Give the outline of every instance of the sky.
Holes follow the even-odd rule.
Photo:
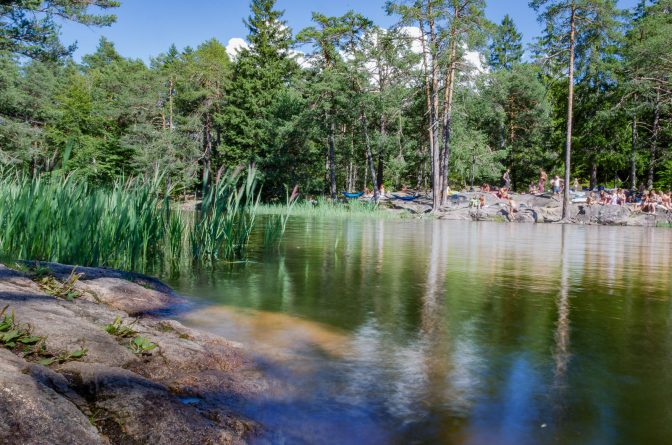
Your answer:
[[[77,41],[79,50],[74,54],[77,61],[84,55],[94,51],[102,35],[114,42],[120,54],[126,57],[148,60],[152,57],[164,52],[174,43],[180,49],[189,46],[194,47],[214,37],[226,45],[232,39],[245,37],[247,33],[242,19],[249,15],[249,1],[245,0],[122,0],[122,6],[115,11],[118,21],[109,28],[89,28],[74,24],[64,24],[62,31],[62,39],[67,45]],[[391,26],[396,18],[387,16],[383,8],[385,0],[278,0],[277,8],[285,10],[285,18],[295,33],[310,24],[312,11],[316,11],[326,15],[339,16],[352,9],[373,20],[379,26]],[[498,23],[508,13],[514,20],[526,44],[531,42],[541,33],[541,27],[537,21],[535,12],[528,7],[528,0],[488,0],[486,14],[489,19]],[[623,8],[634,6],[638,0],[619,0],[619,6]]]

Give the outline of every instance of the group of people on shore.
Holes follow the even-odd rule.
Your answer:
[[[623,189],[617,189],[611,192],[604,190],[599,191],[599,193],[592,192],[587,196],[586,205],[616,205],[621,206],[630,205],[634,206],[635,211],[640,211],[646,213],[656,214],[659,207],[666,211],[672,211],[672,193],[657,192],[654,190],[645,190],[642,188],[637,192],[627,192]]]
[[[647,190],[642,184],[637,191],[628,191],[621,188],[610,191],[601,187],[596,191],[582,190],[578,179],[574,179],[570,192],[572,197],[572,202],[579,204],[585,204],[589,206],[598,205],[606,205],[629,206],[636,211],[653,214],[660,210],[672,211],[672,192],[665,193],[661,191]],[[506,203],[511,214],[518,210],[518,205],[511,194],[510,189],[511,181],[509,168],[502,177],[503,187],[491,187],[488,183],[484,184],[479,188],[482,194],[473,196],[468,206],[480,210],[485,206],[485,194],[492,194]],[[538,181],[530,183],[528,191],[530,195],[541,195],[547,192],[546,187],[548,175],[542,168],[540,172]],[[550,190],[555,197],[564,193],[565,181],[556,174],[550,181]]]

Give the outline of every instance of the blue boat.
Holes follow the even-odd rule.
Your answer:
[[[417,199],[421,197],[419,195],[411,196],[402,196],[394,194],[393,195],[394,199],[398,199],[403,201],[407,201],[408,202],[417,200]]]
[[[343,192],[342,194],[348,199],[356,199],[361,197],[365,193],[361,192],[355,193],[351,193]]]

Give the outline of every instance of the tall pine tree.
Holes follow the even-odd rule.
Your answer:
[[[513,65],[521,62],[523,55],[522,35],[518,31],[511,17],[507,13],[501,23],[495,30],[490,47],[489,62],[491,67],[495,69],[511,69]]]
[[[242,163],[263,161],[276,142],[274,138],[273,115],[280,98],[286,91],[298,69],[291,52],[292,42],[292,34],[282,17],[284,12],[275,9],[276,0],[251,0],[251,14],[245,22],[248,29],[248,37],[249,47],[244,49],[237,55],[233,65],[232,78],[228,92],[227,104],[221,115],[223,130],[223,154],[225,163],[232,165]]]

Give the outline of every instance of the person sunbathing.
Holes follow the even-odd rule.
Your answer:
[[[650,194],[647,194],[643,197],[641,207],[641,211],[645,213],[656,214],[656,203],[655,201]]]
[[[661,205],[667,210],[672,210],[672,194],[670,193],[662,194],[661,195]]]
[[[627,201],[627,197],[624,189],[618,189],[617,194],[618,205],[623,206],[625,205]]]
[[[599,204],[602,205],[606,205],[610,203],[610,198],[608,194],[603,190],[601,190],[599,194]]]
[[[586,200],[586,204],[589,206],[596,204],[596,197],[594,192],[591,192],[587,198]]]
[[[499,199],[506,200],[510,198],[510,195],[508,194],[508,190],[505,186],[498,191],[496,195]]]
[[[617,191],[614,191],[609,197],[609,204],[612,205],[618,205],[618,200],[619,196]]]

